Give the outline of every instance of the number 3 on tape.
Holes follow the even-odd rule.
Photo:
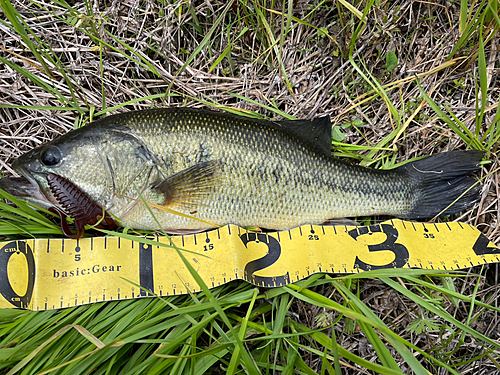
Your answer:
[[[386,240],[379,244],[368,245],[369,252],[390,251],[394,253],[394,260],[390,263],[382,265],[373,265],[363,262],[357,255],[354,264],[354,266],[364,271],[389,268],[402,268],[408,263],[409,257],[409,251],[402,243],[395,243],[398,239],[398,232],[396,228],[388,224],[383,224],[379,225],[374,225],[367,227],[363,227],[359,229],[352,229],[347,233],[355,240],[361,235],[368,233],[372,233],[383,232],[386,236]]]

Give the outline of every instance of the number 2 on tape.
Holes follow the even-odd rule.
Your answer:
[[[249,242],[261,242],[267,245],[268,249],[268,253],[263,257],[252,261],[246,264],[244,271],[245,279],[253,284],[266,286],[285,285],[290,282],[289,271],[285,275],[271,276],[273,277],[263,276],[256,276],[254,273],[269,267],[275,263],[279,258],[281,254],[281,246],[277,239],[262,233],[247,233],[239,236],[240,238],[246,248]]]

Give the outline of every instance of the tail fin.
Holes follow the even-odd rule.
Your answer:
[[[407,164],[397,169],[410,175],[410,180],[414,182],[416,197],[412,210],[400,218],[431,218],[437,215],[442,216],[457,213],[468,208],[479,200],[480,184],[470,187],[477,181],[470,174],[479,168],[479,164],[483,157],[484,153],[480,151],[454,151],[443,153]],[[447,209],[446,208],[461,196],[466,190],[467,192],[460,199]]]

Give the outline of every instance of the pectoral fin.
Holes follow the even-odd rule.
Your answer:
[[[202,205],[206,205],[207,200],[215,191],[220,181],[221,173],[221,163],[217,161],[207,161],[193,166],[179,172],[171,176],[157,185],[155,189],[166,197],[162,204],[173,209],[184,210],[188,210],[190,214],[194,214]]]

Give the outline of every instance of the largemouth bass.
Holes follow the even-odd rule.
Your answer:
[[[24,179],[1,179],[0,187],[15,195],[49,207],[53,206],[69,215],[68,206],[77,211],[79,194],[94,202],[120,221],[120,225],[141,229],[160,229],[172,232],[205,230],[216,225],[233,224],[279,230],[306,224],[320,224],[329,219],[373,215],[389,215],[401,218],[429,218],[456,213],[469,207],[479,199],[479,187],[469,174],[478,167],[484,153],[477,151],[455,151],[441,154],[413,162],[392,170],[377,170],[363,167],[331,157],[331,125],[328,116],[314,120],[283,121],[279,122],[253,119],[214,111],[183,108],[170,108],[130,112],[106,117],[69,133],[19,157],[12,166]],[[147,206],[143,201],[201,219],[196,220]],[[75,203],[69,195],[65,206],[60,201],[64,195],[76,194]],[[74,189],[67,193],[63,187],[54,188],[56,182]]]

